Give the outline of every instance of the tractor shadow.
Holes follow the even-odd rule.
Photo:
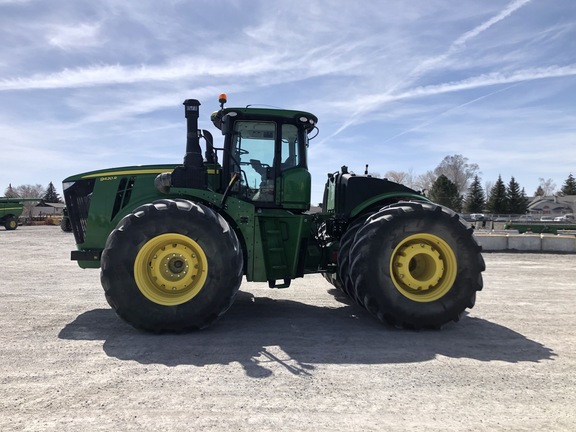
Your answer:
[[[181,334],[154,335],[136,330],[123,322],[109,309],[96,309],[83,313],[60,331],[59,338],[69,340],[104,340],[103,349],[108,356],[123,360],[132,360],[144,364],[160,364],[168,366],[189,365],[200,366],[239,362],[250,377],[266,377],[273,373],[265,366],[271,362],[280,364],[293,374],[309,374],[316,364],[387,364],[431,361],[438,355],[454,358],[466,358],[480,361],[535,362],[552,359],[555,355],[552,350],[505,327],[479,318],[467,316],[455,325],[450,325],[440,331],[413,331],[399,330],[382,325],[361,308],[344,297],[338,299],[343,306],[335,308],[319,307],[288,300],[276,300],[265,297],[257,297],[241,291],[232,307],[218,322],[206,330]],[[274,354],[269,347],[278,347],[284,352],[281,356]]]

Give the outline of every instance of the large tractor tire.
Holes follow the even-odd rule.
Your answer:
[[[350,223],[343,235],[340,241],[338,255],[338,278],[342,288],[340,289],[352,299],[357,300],[354,286],[351,282],[349,277],[350,259],[350,250],[354,242],[357,231],[363,226],[367,218],[371,216],[374,213],[368,213],[359,217]]]
[[[357,231],[349,255],[349,279],[355,292],[356,300],[378,319],[397,327],[413,329],[438,328],[452,321],[457,321],[465,310],[474,306],[477,291],[482,290],[483,284],[481,272],[486,269],[480,248],[472,236],[473,231],[465,226],[455,212],[438,205],[422,202],[402,202],[385,207],[367,219]]]
[[[15,230],[18,226],[18,221],[16,217],[12,216],[10,217],[9,217],[4,221],[4,225],[6,230]]]
[[[222,315],[232,304],[241,283],[243,272],[243,254],[238,238],[227,222],[220,215],[203,205],[184,200],[171,200],[165,199],[141,206],[122,219],[107,240],[101,261],[101,280],[108,303],[122,319],[137,328],[155,332],[171,331],[176,332],[207,327]]]

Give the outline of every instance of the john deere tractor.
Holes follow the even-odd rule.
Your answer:
[[[482,289],[483,257],[471,231],[453,211],[435,204],[415,190],[384,179],[350,173],[345,167],[327,176],[321,212],[310,213],[311,179],[307,161],[308,142],[317,134],[317,117],[305,111],[225,107],[226,95],[220,95],[220,109],[211,116],[212,123],[223,134],[223,145],[217,147],[209,131],[198,129],[199,102],[193,99],[184,101],[187,129],[186,152],[182,164],[118,167],[73,175],[62,182],[65,200],[77,246],[71,257],[83,268],[99,268],[106,299],[119,316],[134,327],[154,332],[204,329],[224,314],[233,302],[242,281],[267,282],[270,288],[287,288],[293,279],[316,273],[320,274],[379,320],[394,326],[413,329],[438,328],[457,319],[475,303],[476,292]]]

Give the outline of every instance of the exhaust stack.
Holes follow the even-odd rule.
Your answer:
[[[176,167],[172,173],[163,173],[156,177],[155,181],[155,185],[158,190],[163,193],[169,193],[171,187],[205,189],[207,188],[207,171],[204,165],[200,143],[200,132],[198,128],[199,109],[200,103],[197,99],[189,99],[184,101],[185,113],[185,117],[187,121],[187,128],[186,151],[184,158],[183,165]]]
[[[186,152],[184,159],[184,167],[189,168],[203,168],[203,161],[199,135],[198,124],[200,102],[195,99],[186,99],[183,104],[185,108],[185,115],[187,122],[187,129]]]

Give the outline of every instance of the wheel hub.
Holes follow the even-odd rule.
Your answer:
[[[397,271],[396,273],[403,283],[415,290],[427,290],[435,286],[438,282],[443,274],[444,266],[441,255],[432,247],[428,244],[421,243],[401,248],[395,257],[395,261],[394,265]]]
[[[179,257],[174,257],[170,259],[167,266],[170,272],[177,274],[180,277],[179,273],[185,272],[187,266],[185,261],[186,260],[182,258],[182,255],[177,256]]]
[[[183,303],[194,297],[201,289],[206,279],[208,266],[207,259],[201,247],[193,240],[183,235],[170,233],[158,236],[148,241],[142,248],[136,258],[134,266],[134,273],[137,284],[141,292],[148,298],[156,303],[164,305],[175,305]]]
[[[449,291],[455,281],[456,273],[456,258],[450,246],[442,239],[434,235],[421,233],[408,237],[400,242],[393,252],[390,267],[392,279],[399,292],[410,299],[421,302],[429,302],[439,299]]]

